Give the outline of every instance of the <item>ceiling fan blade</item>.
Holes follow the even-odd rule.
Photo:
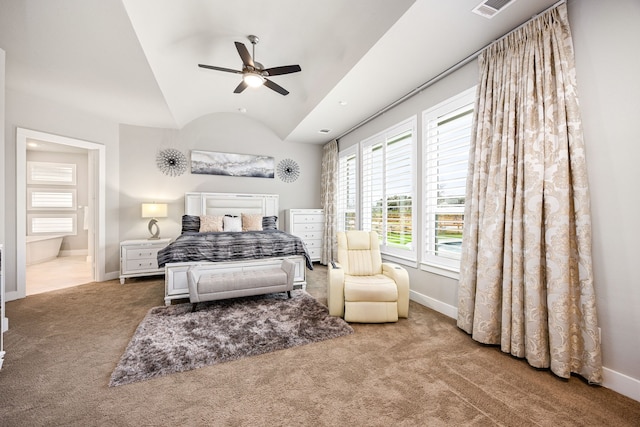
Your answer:
[[[285,96],[289,94],[287,90],[268,79],[265,79],[264,85],[273,90]]]
[[[246,82],[243,79],[240,84],[235,88],[234,93],[240,93],[244,91],[248,86]]]
[[[236,48],[242,60],[244,65],[246,66],[248,65],[252,67],[255,67],[254,63],[246,47],[243,43],[239,42],[235,42]]]
[[[287,74],[291,73],[300,72],[302,68],[298,65],[289,65],[288,66],[284,66],[269,68],[264,70],[262,70],[268,74],[266,75],[273,76]]]
[[[242,71],[235,70],[226,68],[208,65],[202,64],[198,64],[199,67],[209,69],[239,74],[242,74]]]

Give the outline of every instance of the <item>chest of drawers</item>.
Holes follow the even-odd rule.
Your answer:
[[[290,209],[286,211],[286,231],[291,234],[300,237],[305,243],[312,261],[320,261],[322,251],[324,222],[324,211],[321,209]]]

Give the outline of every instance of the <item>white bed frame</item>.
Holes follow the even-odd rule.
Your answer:
[[[187,270],[195,265],[200,272],[220,273],[232,271],[243,271],[270,268],[276,266],[280,266],[282,259],[287,258],[295,262],[295,270],[294,287],[306,288],[306,264],[304,256],[293,256],[240,261],[214,262],[197,261],[193,262],[169,263],[165,265],[165,305],[171,305],[171,300],[189,298]],[[243,213],[260,213],[264,216],[279,216],[279,196],[274,194],[250,194],[189,192],[185,194],[185,215],[239,215]]]

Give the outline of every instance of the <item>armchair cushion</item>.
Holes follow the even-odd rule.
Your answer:
[[[396,284],[393,280],[388,277],[383,275],[367,276],[354,276],[346,275],[344,282],[344,297],[345,301],[358,301],[381,302],[397,301],[398,297],[398,292]]]

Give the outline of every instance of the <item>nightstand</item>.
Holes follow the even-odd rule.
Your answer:
[[[146,239],[134,240],[128,240],[120,242],[120,283],[124,284],[126,278],[134,277],[158,275],[164,274],[164,268],[158,268],[157,258],[157,254],[159,250],[167,246],[171,240],[170,238],[164,238],[155,240]]]

